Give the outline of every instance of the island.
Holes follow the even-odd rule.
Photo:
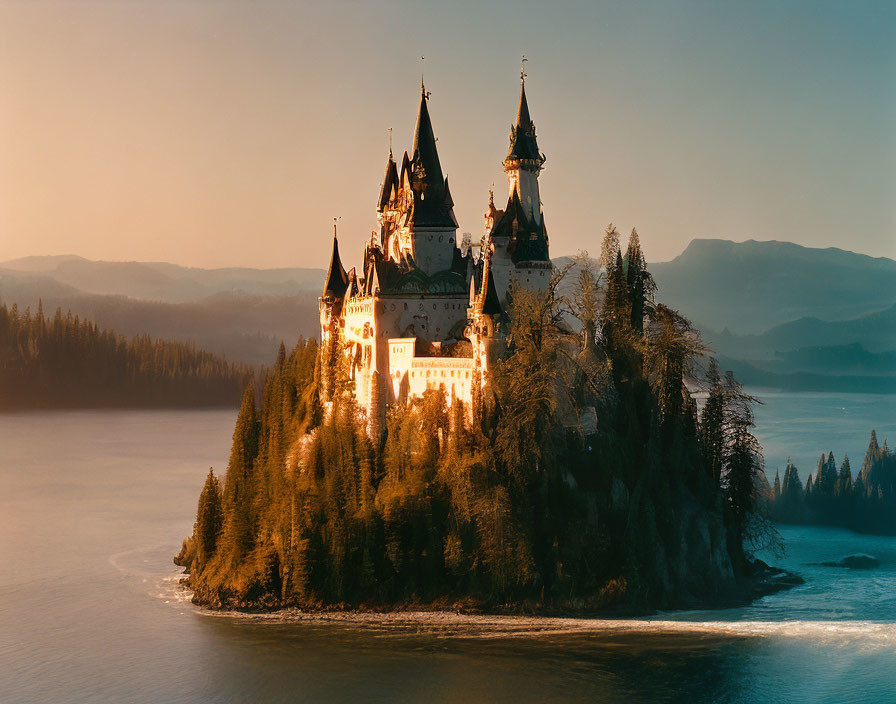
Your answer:
[[[319,301],[321,336],[281,351],[263,382],[244,391],[224,483],[210,470],[200,495],[194,529],[176,558],[195,603],[218,609],[453,609],[542,613],[641,612],[652,609],[733,604],[791,585],[798,579],[754,559],[755,552],[781,544],[768,516],[761,449],[753,434],[752,398],[713,362],[699,381],[709,395],[701,409],[688,387],[707,351],[687,317],[655,300],[656,288],[634,229],[624,250],[612,224],[603,235],[598,263],[584,253],[566,267],[553,268],[537,180],[546,160],[538,146],[523,84],[504,169],[508,179],[507,205],[499,209],[491,192],[482,242],[459,241],[448,181],[442,174],[425,88],[422,92],[412,153],[405,152],[399,168],[390,149],[376,213],[380,228],[364,245],[361,266],[345,271],[335,228],[330,266]]]

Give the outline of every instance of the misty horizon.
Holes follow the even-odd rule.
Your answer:
[[[376,226],[374,207],[389,146],[389,128],[397,158],[409,148],[423,69],[440,156],[452,188],[460,229],[478,239],[490,186],[501,192],[508,127],[516,114],[521,54],[527,55],[529,105],[547,161],[541,184],[553,252],[593,251],[609,221],[625,233],[637,226],[650,261],[670,261],[694,238],[781,240],[816,247],[839,247],[876,256],[896,256],[896,137],[896,43],[896,8],[889,4],[786,6],[766,2],[741,6],[637,4],[519,8],[505,4],[405,9],[399,1],[353,7],[270,2],[250,10],[235,2],[97,3],[87,12],[57,0],[41,4],[15,3],[0,7],[0,77],[4,84],[0,172],[0,260],[73,251],[91,260],[172,261],[207,269],[236,264],[267,268],[287,262],[326,267],[333,216],[341,216],[340,239],[354,252]],[[468,37],[461,53],[451,37]]]

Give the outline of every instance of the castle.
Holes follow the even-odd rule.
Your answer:
[[[485,216],[485,233],[476,252],[469,241],[459,242],[448,179],[443,175],[428,106],[428,93],[422,89],[411,157],[405,151],[399,168],[390,149],[377,206],[378,233],[374,231],[364,249],[361,267],[345,270],[340,257],[335,227],[332,256],[320,302],[321,350],[344,354],[355,399],[374,423],[388,405],[421,395],[428,389],[443,389],[450,403],[461,400],[469,410],[486,382],[488,369],[503,349],[508,319],[505,313],[509,293],[517,287],[542,291],[548,288],[552,267],[537,180],[546,160],[539,150],[525,92],[525,74],[522,74],[517,120],[510,132],[510,147],[503,166],[508,178],[508,199],[504,209],[496,209],[492,192]]]

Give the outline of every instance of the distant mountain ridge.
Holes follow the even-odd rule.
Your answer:
[[[704,336],[720,352],[745,358],[769,358],[782,353],[803,348],[818,348],[849,345],[858,345],[871,353],[881,353],[896,350],[896,303],[884,310],[845,320],[824,320],[814,317],[805,317],[776,326],[758,335],[742,335],[733,333],[729,330],[718,331],[704,330]]]
[[[823,388],[836,374],[841,390],[861,374],[865,388],[874,386],[874,378],[893,377],[892,363],[896,342],[896,261],[835,249],[815,249],[789,243],[697,239],[671,262],[653,263],[649,267],[658,284],[657,299],[681,311],[700,328],[706,340],[721,358],[735,362],[749,375],[751,383],[807,385],[808,373],[813,388]],[[300,336],[318,336],[318,297],[325,273],[322,269],[286,268],[265,270],[246,268],[198,269],[161,262],[95,262],[71,255],[31,257],[0,263],[0,301],[35,307],[40,297],[48,313],[60,307],[126,335],[145,334],[189,342],[236,361],[260,364],[271,362],[281,339],[291,345]],[[568,256],[553,259],[560,267],[572,260]],[[563,285],[571,292],[572,278]]]
[[[93,261],[73,255],[30,257],[0,263],[0,274],[14,275],[18,278],[49,280],[90,294],[127,296],[131,298],[172,303],[192,302],[218,293],[237,291],[258,295],[299,295],[318,290],[324,275],[323,270],[310,268],[255,269],[238,267],[211,269],[191,268],[165,262],[133,262]]]
[[[671,261],[651,264],[649,268],[657,283],[659,299],[680,310],[701,327],[716,330],[728,329],[741,334],[759,334],[775,326],[806,317],[814,317],[825,321],[844,320],[883,310],[896,303],[896,261],[882,257],[877,258],[834,248],[814,249],[787,242],[751,240],[737,243],[724,240],[694,239],[683,253]]]

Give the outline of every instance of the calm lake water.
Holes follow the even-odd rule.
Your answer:
[[[491,701],[896,702],[896,540],[827,529],[785,528],[789,554],[779,563],[804,575],[807,584],[741,609],[663,614],[647,620],[617,621],[435,618],[419,623],[291,623],[280,620],[206,615],[182,599],[171,558],[192,526],[197,496],[209,466],[224,468],[236,411],[87,411],[0,415],[0,703],[112,702],[118,703],[387,701],[468,702]],[[768,403],[758,411],[760,437],[766,446],[771,474],[792,453],[804,479],[822,450],[849,454],[857,470],[872,426],[896,439],[896,400],[892,397],[760,394]],[[861,573],[807,565],[859,551],[877,555],[881,568]]]

